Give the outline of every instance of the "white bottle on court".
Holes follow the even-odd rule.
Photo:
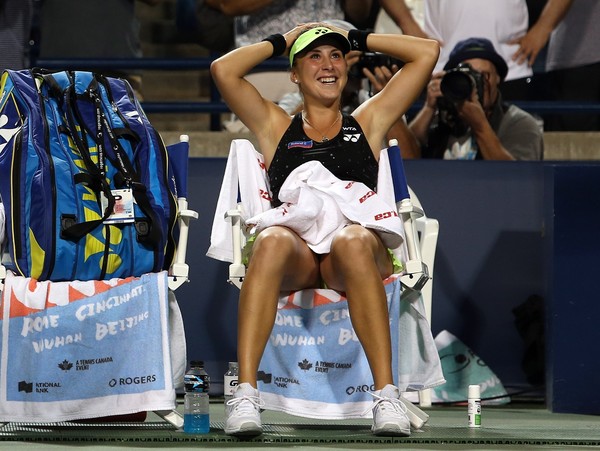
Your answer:
[[[229,362],[228,370],[224,375],[224,393],[225,403],[234,396],[233,394],[238,384],[238,362]]]
[[[468,385],[468,398],[467,402],[468,406],[468,426],[471,428],[481,428],[481,408],[480,385]]]

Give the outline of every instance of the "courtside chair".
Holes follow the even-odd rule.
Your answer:
[[[388,149],[389,162],[393,180],[397,211],[403,221],[406,236],[407,260],[404,264],[405,270],[401,278],[403,289],[402,297],[422,296],[427,320],[430,325],[432,306],[432,277],[439,226],[437,219],[427,217],[415,193],[408,187],[397,141],[391,139]],[[231,222],[233,254],[233,260],[230,264],[228,282],[241,289],[244,280],[246,268],[242,260],[242,251],[246,243],[245,227],[243,221],[244,206],[239,202],[236,207],[227,211],[225,215]],[[428,415],[409,401],[404,399],[409,411],[409,417],[413,426],[418,429],[428,420]],[[419,390],[419,403],[421,407],[429,407],[431,403],[430,389]]]

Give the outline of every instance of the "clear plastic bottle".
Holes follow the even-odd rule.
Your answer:
[[[205,370],[203,361],[191,361],[190,368],[184,377],[185,388],[184,405],[184,432],[200,434],[210,432],[209,415],[209,398],[210,378]]]
[[[225,403],[234,396],[233,394],[238,384],[238,362],[229,362],[229,366],[227,371],[224,375],[224,393]]]

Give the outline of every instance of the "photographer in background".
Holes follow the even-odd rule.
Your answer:
[[[499,88],[508,71],[507,63],[496,51],[490,41],[484,38],[468,38],[456,44],[442,72],[434,73],[427,87],[427,96],[423,107],[408,126],[421,144],[421,158],[466,159],[509,160],[541,160],[543,155],[543,137],[541,127],[530,114],[515,106],[502,101]]]

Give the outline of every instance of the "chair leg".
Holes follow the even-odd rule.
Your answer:
[[[413,429],[421,429],[424,424],[428,421],[429,415],[409,401],[405,398],[401,397],[402,402],[406,406],[407,410],[407,415]]]
[[[154,413],[156,414],[172,425],[179,429],[183,428],[183,416],[178,412],[174,410],[166,410],[162,411],[155,411]]]
[[[432,403],[431,398],[431,389],[426,389],[419,391],[419,406],[422,407],[431,407]]]

